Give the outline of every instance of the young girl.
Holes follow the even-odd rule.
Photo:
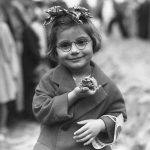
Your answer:
[[[116,86],[101,70],[91,59],[94,53],[100,49],[100,39],[90,19],[91,17],[89,11],[86,9],[81,7],[65,9],[59,6],[55,6],[48,10],[49,18],[47,18],[45,23],[51,23],[51,29],[49,41],[49,53],[52,58],[59,62],[58,66],[51,70],[43,76],[38,86],[37,86],[33,100],[33,111],[35,116],[41,123],[41,132],[37,142],[33,150],[92,150],[97,149],[110,150],[111,145],[114,143],[121,129],[122,122],[126,120],[126,113],[125,104],[121,94]],[[84,85],[83,81],[85,81],[90,79],[93,88]]]

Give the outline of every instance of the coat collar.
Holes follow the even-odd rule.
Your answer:
[[[93,71],[92,76],[97,80],[98,84],[98,85],[102,85],[102,86],[97,92],[94,96],[90,96],[81,100],[80,100],[74,105],[72,109],[74,109],[74,119],[77,119],[95,107],[103,101],[107,95],[107,94],[103,88],[103,86],[107,84],[107,80],[105,75],[104,74],[100,69],[95,63],[91,61],[91,66],[93,67]],[[73,79],[71,74],[68,69],[61,65],[59,65],[54,71],[52,79],[55,82],[59,85],[59,88],[57,92],[59,94],[61,94],[72,91],[75,87],[76,85],[74,80]]]
[[[70,85],[70,83],[69,81],[74,82],[71,84],[74,88],[75,87],[75,83],[69,70],[65,67],[61,65],[58,65],[55,69],[53,75],[52,80],[60,85],[66,83],[68,86],[67,82],[69,82]],[[93,76],[97,79],[98,83],[98,84],[102,85],[106,83],[107,82],[106,78],[104,74],[100,69],[99,66],[92,61],[91,62],[91,66],[93,67],[92,76]]]
[[[61,65],[59,65],[59,67],[58,65],[54,71],[53,75],[52,80],[59,85],[59,89],[58,90],[62,92],[67,92],[72,91],[75,87],[76,85],[69,70],[65,67]]]

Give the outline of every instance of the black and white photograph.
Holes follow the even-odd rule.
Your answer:
[[[150,0],[0,0],[0,150],[150,150],[150,80]]]

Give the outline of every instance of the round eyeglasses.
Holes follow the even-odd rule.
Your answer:
[[[69,52],[72,48],[72,43],[74,43],[76,47],[80,50],[86,49],[85,48],[86,46],[91,40],[87,38],[78,38],[80,39],[76,39],[76,41],[71,41],[73,42],[67,41],[63,41],[59,43],[58,43],[56,47],[61,50],[65,52]]]

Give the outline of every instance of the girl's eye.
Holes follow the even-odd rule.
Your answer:
[[[61,43],[57,46],[62,49],[63,49],[67,48],[71,46],[71,43],[69,42],[64,42],[62,43]]]
[[[88,40],[86,39],[80,39],[76,41],[76,44],[79,45],[83,45],[87,44]]]

